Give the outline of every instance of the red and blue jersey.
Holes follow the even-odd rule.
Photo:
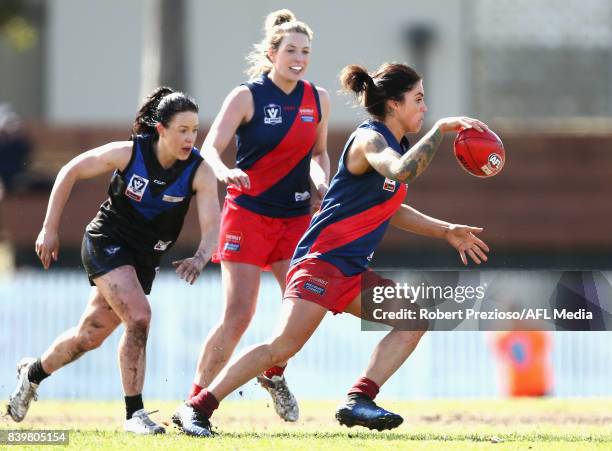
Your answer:
[[[303,260],[315,258],[323,260],[335,266],[346,276],[356,275],[366,270],[376,248],[382,239],[392,216],[396,213],[405,197],[407,189],[405,184],[385,177],[374,170],[358,175],[350,174],[344,161],[358,131],[355,131],[349,138],[343,150],[338,169],[322,202],[321,208],[313,218],[308,229],[298,244],[291,263],[293,265]],[[404,137],[400,143],[383,123],[375,121],[365,121],[357,129],[371,129],[381,134],[389,146],[401,155],[408,151],[408,140]]]
[[[244,85],[250,89],[254,104],[254,113],[251,120],[237,129],[237,157],[236,166],[248,174],[251,186],[249,190],[232,185],[227,186],[228,196],[239,205],[256,213],[272,217],[292,217],[308,214],[310,207],[310,185],[309,180],[311,153],[317,138],[317,126],[321,119],[321,109],[317,90],[311,82],[299,81],[291,93],[287,94],[271,81],[266,73]]]

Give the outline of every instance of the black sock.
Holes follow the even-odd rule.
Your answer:
[[[51,375],[44,371],[42,365],[40,357],[31,365],[28,371],[28,375],[27,376],[29,381],[33,383],[38,385],[43,380]]]
[[[126,419],[131,419],[134,412],[135,412],[144,408],[142,398],[142,394],[131,396],[124,396],[126,408]]]

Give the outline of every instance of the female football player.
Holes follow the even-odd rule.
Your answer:
[[[279,10],[268,15],[265,26],[265,36],[249,57],[249,81],[236,88],[227,96],[202,146],[203,156],[210,163],[219,181],[228,184],[221,224],[218,250],[212,261],[220,261],[225,302],[222,317],[204,341],[189,399],[208,386],[226,364],[254,315],[259,290],[261,270],[271,270],[283,291],[290,259],[300,238],[309,225],[311,208],[310,177],[316,189],[315,199],[322,198],[327,189],[329,174],[329,159],[326,148],[329,101],[326,91],[303,79],[309,64],[312,44],[312,30],[287,10]],[[271,394],[276,412],[286,421],[297,421],[299,413],[297,402],[287,386],[283,372],[287,362],[278,362],[258,375],[258,381]],[[237,139],[236,168],[228,168],[220,158],[233,136]]]
[[[36,252],[46,270],[59,257],[59,229],[62,212],[76,181],[113,171],[108,198],[87,228],[82,243],[82,261],[93,289],[88,304],[78,325],[66,331],[37,359],[24,359],[18,366],[18,385],[9,400],[8,412],[14,421],[22,421],[41,381],[87,352],[98,347],[122,323],[125,329],[118,349],[121,378],[125,395],[126,416],[125,431],[141,434],[164,433],[164,428],[153,422],[144,409],[142,395],[144,381],[146,345],[151,317],[151,308],[146,296],[150,292],[162,255],[171,248],[180,232],[191,198],[195,195],[201,231],[201,241],[194,256],[173,263],[179,276],[192,285],[210,258],[217,243],[219,216],[216,180],[210,167],[205,163],[194,145],[198,129],[198,106],[190,97],[168,88],[157,88],[144,102],[133,125],[132,141],[113,142],[80,154],[69,162],[60,170],[52,190],[43,226],[36,241]]]

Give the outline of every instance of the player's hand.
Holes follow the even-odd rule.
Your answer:
[[[42,264],[45,269],[49,269],[52,261],[57,261],[59,252],[59,246],[60,246],[58,234],[57,232],[52,231],[42,228],[38,236],[35,245],[36,253]]]
[[[222,182],[229,185],[230,184],[236,185],[237,187],[242,189],[249,190],[250,188],[250,181],[249,177],[245,172],[238,168],[231,169],[227,168],[217,173],[217,179]]]
[[[311,201],[311,214],[314,214],[319,211],[323,199],[325,195],[328,190],[328,185],[320,185],[317,189],[313,194]]]
[[[483,231],[482,228],[463,225],[452,224],[447,232],[446,237],[447,241],[457,250],[464,265],[468,265],[467,256],[469,256],[475,263],[479,264],[488,260],[486,253],[489,252],[489,248],[486,243],[474,235]]]
[[[476,119],[468,117],[463,116],[459,117],[451,117],[443,118],[437,121],[436,125],[442,133],[448,132],[459,131],[463,129],[472,128],[480,132],[488,130],[488,126],[484,123]]]
[[[209,260],[197,254],[196,256],[172,262],[172,265],[176,268],[176,272],[180,279],[184,280],[188,283],[192,285],[197,279]]]

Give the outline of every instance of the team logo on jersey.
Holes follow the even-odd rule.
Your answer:
[[[383,189],[392,192],[394,192],[396,187],[396,181],[388,178],[385,178],[384,184],[383,185]]]
[[[226,233],[224,247],[224,251],[240,252],[240,250],[242,239],[242,233],[240,232],[230,231]]]
[[[301,108],[300,107],[299,112],[302,122],[307,122],[311,123],[314,122],[314,109],[312,108]]]
[[[133,174],[126,188],[125,195],[136,201],[140,202],[143,196],[145,190],[149,182],[149,180],[135,174]]]
[[[326,290],[326,286],[328,285],[328,281],[324,279],[317,277],[311,277],[304,283],[303,288],[315,294],[320,296],[324,295]]]
[[[275,104],[269,104],[264,107],[264,124],[270,125],[274,125],[282,123],[282,110],[280,106]]]
[[[154,250],[159,251],[165,251],[172,242],[173,241],[164,241],[160,240],[155,244],[154,249]]]
[[[311,196],[309,191],[305,191],[301,193],[299,192],[295,192],[294,194],[296,203],[297,202],[305,201],[309,199],[310,199]]]

